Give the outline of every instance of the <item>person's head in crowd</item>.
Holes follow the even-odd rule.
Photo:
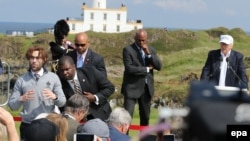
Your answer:
[[[122,133],[126,134],[128,131],[132,119],[128,111],[125,109],[121,107],[116,107],[111,113],[107,121],[108,125],[113,127],[115,128]]]
[[[134,38],[136,45],[142,48],[144,45],[145,44],[147,44],[147,33],[144,29],[140,29],[136,31]]]
[[[66,141],[66,137],[68,129],[68,123],[66,117],[63,116],[63,115],[55,113],[51,113],[49,114],[48,114],[46,118],[50,121],[56,124],[59,128],[59,132],[56,138],[56,141]]]
[[[48,59],[48,55],[47,51],[43,48],[42,47],[32,46],[34,47],[30,47],[27,51],[26,54],[26,58],[29,62],[29,66],[32,71],[37,72],[44,66]]]
[[[88,36],[85,32],[81,32],[77,34],[76,33],[75,40],[75,45],[76,49],[79,54],[82,54],[86,52],[89,46],[89,41]]]
[[[67,42],[66,37],[67,37],[70,30],[69,26],[66,20],[65,19],[62,19],[58,20],[54,26],[54,34],[55,40],[57,44],[62,45],[66,44],[66,40]]]
[[[75,64],[73,60],[70,56],[64,56],[60,58],[58,64],[58,69],[60,77],[66,80],[70,80],[74,79],[75,74],[76,72],[76,68]]]
[[[25,141],[57,141],[56,138],[59,132],[59,127],[54,123],[45,118],[39,118],[41,119],[33,120],[30,125],[27,129],[27,132],[25,132]]]
[[[230,35],[221,35],[220,38],[220,42],[219,40],[220,44],[221,52],[226,55],[233,47],[233,44],[234,40],[232,36]]]
[[[78,127],[77,132],[80,133],[84,133],[93,134],[97,136],[98,137],[102,138],[103,141],[108,141],[110,140],[109,135],[109,129],[107,123],[98,118],[96,118],[94,119],[88,120],[87,122],[82,125]]]
[[[72,115],[75,119],[75,120],[79,122],[83,119],[85,118],[88,113],[89,107],[89,100],[83,95],[77,94],[72,95],[69,99],[68,99],[64,108],[66,114],[68,114]]]

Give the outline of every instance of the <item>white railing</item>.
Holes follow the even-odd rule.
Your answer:
[[[0,75],[0,106],[4,106],[8,103],[10,92],[10,75],[11,75],[10,71],[10,67],[8,63],[4,62],[2,62],[2,68],[3,70],[1,74]]]

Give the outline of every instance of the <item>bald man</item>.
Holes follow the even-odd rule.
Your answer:
[[[128,46],[123,49],[123,61],[125,69],[123,78],[122,91],[124,98],[124,107],[130,114],[132,118],[133,116],[134,109],[136,102],[138,102],[139,108],[140,121],[140,125],[146,126],[149,124],[150,108],[150,103],[152,98],[154,94],[154,76],[153,74],[154,70],[160,71],[162,67],[162,64],[154,48],[150,46],[147,42],[147,32],[143,29],[138,29],[134,37],[135,42]]]
[[[105,76],[107,77],[107,74],[105,65],[104,60],[102,56],[96,53],[89,48],[90,44],[88,36],[85,32],[81,32],[77,34],[76,33],[75,40],[75,45],[76,49],[73,51],[66,54],[66,55],[71,56],[75,63],[77,68],[80,68],[93,66],[98,70]]]

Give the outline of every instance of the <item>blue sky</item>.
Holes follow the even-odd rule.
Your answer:
[[[128,19],[141,19],[145,27],[173,28],[190,29],[208,29],[222,26],[230,29],[239,27],[246,31],[250,31],[250,0],[107,0],[107,8],[119,8],[123,2],[126,6],[128,11]],[[80,17],[82,3],[85,2],[87,6],[91,6],[93,0],[39,0],[41,1],[33,0],[0,0],[0,21],[9,22],[27,22],[50,23],[55,23],[59,19],[69,17]]]

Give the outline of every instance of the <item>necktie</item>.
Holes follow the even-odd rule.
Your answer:
[[[76,81],[77,80],[72,80],[72,82],[74,86],[74,90],[76,94],[81,94],[82,93],[79,85]]]
[[[140,49],[140,53],[143,61],[143,65],[145,66],[145,54],[143,50],[144,49]]]
[[[40,77],[40,75],[38,74],[34,74],[36,81],[38,81]]]
[[[77,68],[81,68],[83,65],[83,59],[81,54],[78,58],[77,63]]]

